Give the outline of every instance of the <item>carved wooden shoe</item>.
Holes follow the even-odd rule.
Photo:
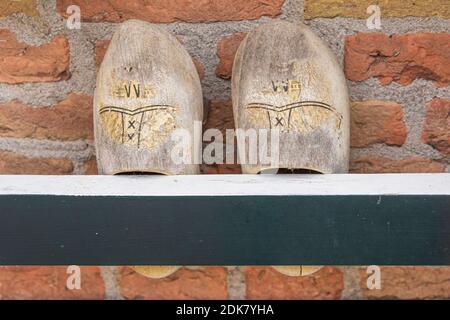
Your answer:
[[[242,164],[243,173],[256,174],[274,170],[294,172],[303,170],[323,174],[348,172],[350,133],[349,100],[345,77],[337,60],[329,48],[305,25],[285,22],[275,22],[256,28],[246,37],[239,47],[234,63],[232,79],[232,93],[234,118],[237,129],[276,129],[279,133],[279,156],[278,163],[263,163],[259,157],[257,163],[248,163]],[[294,266],[276,268],[281,272],[288,275],[304,275],[318,268]],[[244,144],[238,144],[238,152],[240,156],[249,150],[249,138]],[[237,131],[238,140],[243,140],[244,131]]]
[[[201,141],[194,145],[195,120],[201,124],[203,116],[203,102],[199,77],[191,57],[175,37],[155,26],[142,21],[132,20],[124,23],[119,27],[113,37],[98,74],[94,103],[95,140],[98,166],[101,174],[120,174],[135,173],[172,175],[199,174],[199,165],[174,161],[171,156],[174,146],[181,143],[171,137],[176,129],[183,129],[190,133],[192,147],[185,150],[187,159],[193,159],[194,150],[200,148]],[[141,267],[136,267],[136,271],[153,278],[164,277],[176,271],[178,267]]]
[[[142,275],[149,278],[158,279],[163,278],[169,276],[177,271],[177,270],[181,268],[177,266],[135,266],[134,265],[133,270]]]
[[[272,268],[283,274],[289,276],[297,276],[295,277],[302,276],[307,276],[313,274],[318,271],[323,267],[320,266],[277,266]]]
[[[122,24],[114,34],[98,74],[94,105],[94,120],[97,157],[100,174],[114,174],[132,172],[155,173],[170,175],[199,173],[199,166],[192,164],[177,164],[172,161],[171,153],[177,142],[170,138],[173,131],[180,128],[188,130],[194,137],[194,121],[202,122],[203,112],[203,102],[199,77],[191,58],[187,52],[177,39],[162,29],[143,21],[131,20]]]

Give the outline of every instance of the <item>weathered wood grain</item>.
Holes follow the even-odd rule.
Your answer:
[[[193,139],[194,121],[202,121],[203,105],[200,81],[191,57],[176,38],[158,27],[142,21],[130,20],[120,26],[113,37],[98,74],[94,103],[94,118],[97,158],[100,174],[111,174],[134,172],[159,173],[168,175],[177,174],[195,174],[199,172],[198,165],[188,164],[177,164],[172,161],[171,152],[177,141],[172,141],[171,134],[177,129],[188,129]],[[195,146],[189,149],[191,153]]]
[[[26,175],[3,175],[0,180],[0,196],[14,195],[61,196],[112,197],[194,197],[255,196],[259,197],[268,196],[310,196],[314,197],[327,196],[368,196],[383,197],[389,195],[401,196],[436,195],[450,196],[450,173],[440,173],[416,174],[346,174],[312,175],[205,175],[165,176],[150,175],[113,177],[102,175],[89,176],[79,175],[64,176]]]
[[[232,81],[233,107],[236,127],[243,129],[280,129],[279,168],[290,169],[306,169],[324,173],[344,173],[348,171],[350,133],[349,104],[348,90],[343,72],[337,60],[331,51],[309,28],[304,25],[278,21],[261,26],[249,33],[239,47],[234,63]],[[243,173],[258,173],[274,166],[262,163],[259,158],[257,164],[242,164]],[[242,147],[237,149],[241,155],[245,152]]]
[[[172,274],[177,271],[180,267],[174,266],[134,266],[133,270],[142,275],[146,277],[154,279],[158,279],[166,277]]]

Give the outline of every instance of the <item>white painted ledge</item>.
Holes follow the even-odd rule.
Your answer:
[[[8,175],[0,176],[0,195],[43,195],[88,196],[251,196],[260,195],[264,196],[295,195],[450,195],[450,173],[437,174],[349,174],[327,175],[207,175],[185,176],[34,176]]]

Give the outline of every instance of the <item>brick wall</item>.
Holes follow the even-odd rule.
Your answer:
[[[204,95],[208,101],[209,111],[206,127],[233,128],[230,94],[230,79],[233,56],[244,35],[254,27],[274,19],[304,22],[329,44],[342,63],[348,80],[352,102],[352,172],[450,172],[450,2],[446,0],[230,0],[191,1],[181,0],[160,1],[76,0],[30,0],[14,1],[2,0],[0,4],[0,174],[96,174],[92,128],[92,99],[97,68],[118,23],[132,17],[157,23],[177,36],[191,54],[201,75]],[[124,267],[82,267],[82,290],[66,290],[66,267],[0,267],[0,298],[8,299],[95,298],[156,299],[187,298],[223,299],[230,298],[267,299],[305,299],[450,298],[450,268],[428,267],[382,267],[382,290],[367,290],[366,275],[364,267],[326,267],[313,276],[302,278],[289,278],[265,267],[228,267],[184,268],[168,278],[160,280],[148,280]],[[82,30],[69,30],[66,26],[66,9],[71,3],[81,7]],[[377,3],[381,9],[381,30],[369,30],[366,24],[366,8]],[[240,173],[239,166],[203,167],[205,173]]]

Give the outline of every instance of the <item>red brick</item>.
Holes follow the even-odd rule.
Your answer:
[[[57,140],[69,140],[86,139],[93,140],[93,132],[92,97],[84,94],[72,93],[64,100],[52,107],[34,107],[23,104],[19,102],[12,102],[0,103],[0,137],[27,138]]]
[[[436,85],[441,87],[450,85],[450,70],[448,66],[450,59],[450,33],[416,33],[390,36],[380,33],[359,33],[346,38],[345,53],[345,72],[348,79],[354,81],[363,81],[373,77],[378,78],[381,84],[386,85],[394,81],[402,85],[407,85],[419,78],[434,81]]]
[[[67,271],[67,267],[56,267],[35,266],[31,267],[0,267],[0,299],[17,300],[33,299],[34,300],[73,299],[105,299],[105,286],[98,267],[81,267],[81,290],[69,290],[66,286],[68,276]]]
[[[204,126],[204,131],[211,129],[216,129],[220,130],[223,136],[223,142],[226,143],[226,129],[235,129],[233,116],[232,103],[230,100],[213,100],[209,102],[208,109],[208,113],[207,120]],[[223,164],[203,165],[202,172],[206,174],[241,174],[241,166],[237,164],[237,160],[234,164]],[[222,160],[225,162],[225,158]]]
[[[96,67],[99,68],[103,60],[108,48],[110,41],[111,40],[101,40],[96,43],[95,52],[95,57]],[[203,64],[197,59],[193,57],[193,61],[199,75],[200,80],[203,80],[205,76],[205,68]]]
[[[405,143],[407,135],[407,130],[403,118],[403,110],[401,105],[393,102],[378,101],[372,100],[373,101],[355,102],[352,104],[351,115],[351,147],[366,147],[373,144],[382,143],[389,145],[395,145],[400,146]]]
[[[229,36],[225,37],[220,40],[217,47],[217,54],[220,60],[218,65],[216,69],[216,75],[224,79],[230,79],[232,74],[232,69],[234,61],[235,56],[240,44],[244,39],[247,33],[239,32]]]
[[[84,21],[91,21],[98,22],[102,21],[113,22],[122,22],[129,19],[137,19],[157,23],[169,23],[178,21],[187,22],[240,21],[238,20],[257,19],[263,16],[268,16],[273,17],[280,14],[284,0],[214,0],[202,1],[180,0],[131,0],[127,1],[119,0],[57,0],[57,11],[64,17],[68,16],[66,12],[67,7],[73,4],[80,6],[82,14],[81,16]]]
[[[363,19],[367,19],[371,14],[367,13],[367,10],[370,5],[379,5],[382,14],[381,18],[392,17],[430,17],[435,16],[443,18],[450,18],[450,5],[448,0],[379,0],[375,1],[371,0],[304,0],[304,13],[305,19],[311,19],[321,17],[326,17],[330,18],[339,17],[350,17]]]
[[[338,269],[331,267],[324,267],[319,271],[309,276],[299,277],[291,277],[283,275],[270,267],[247,267],[246,274],[247,299],[267,299],[274,300],[278,299],[287,300],[316,299],[340,299],[344,286],[343,274]]]
[[[195,58],[192,58],[194,64],[199,76],[200,80],[203,80],[205,77],[205,68],[201,61]]]
[[[367,287],[367,281],[368,275],[365,268],[360,270],[361,287],[365,298],[370,299],[450,299],[450,267],[381,267],[381,290],[369,290]]]
[[[450,154],[450,100],[439,99],[435,98],[428,104],[426,118],[423,129],[422,136],[423,141],[446,155]]]
[[[438,162],[430,159],[419,157],[413,157],[401,160],[397,160],[376,156],[365,156],[360,158],[351,159],[350,166],[350,172],[355,173],[439,173],[445,171],[445,166]]]
[[[233,113],[232,104],[231,100],[211,100],[208,105],[208,113],[207,120],[204,126],[204,130],[211,129],[217,129],[221,131],[225,139],[226,129],[235,129]]]
[[[128,267],[120,268],[119,283],[122,295],[127,299],[133,299],[160,300],[158,299],[177,300],[205,299],[216,300],[227,299],[228,295],[227,290],[227,270],[223,267],[208,267],[195,270],[191,270],[184,268],[180,269],[176,272],[168,277],[161,279],[150,279],[138,274]]]
[[[14,34],[6,29],[0,29],[0,45],[0,82],[15,84],[31,82],[51,82],[65,80],[70,77],[69,68],[70,63],[69,42],[64,36],[56,36],[50,43],[39,46],[32,46],[18,42]]]
[[[70,174],[73,172],[74,168],[72,161],[64,158],[53,158],[43,157],[33,158],[29,157],[9,151],[0,150],[0,174],[36,174],[59,175]]]
[[[99,68],[103,60],[106,53],[111,40],[101,40],[96,43],[95,50],[95,57],[96,67]]]
[[[84,174],[87,175],[97,175],[98,173],[97,163],[96,158],[94,158],[87,160],[84,164]]]
[[[238,164],[214,164],[212,165],[205,165],[202,169],[202,173],[205,174],[241,174],[242,172],[241,166]]]
[[[36,5],[37,5],[36,0],[19,0],[21,1],[13,0],[2,0],[0,3],[0,17],[5,17],[15,13],[22,13],[31,16],[36,16],[39,14]]]

